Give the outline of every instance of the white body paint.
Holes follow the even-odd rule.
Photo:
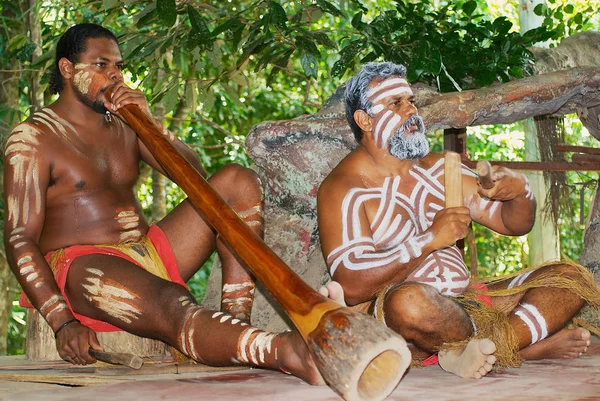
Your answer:
[[[134,241],[139,239],[142,235],[139,229],[138,231],[140,218],[138,214],[133,210],[120,210],[115,218],[118,223],[123,231],[120,234],[119,242],[121,243],[129,241]]]
[[[519,286],[536,270],[532,270],[525,273],[520,274],[514,277],[509,284],[507,288],[510,289],[517,286]]]
[[[547,323],[537,308],[533,305],[525,303],[521,303],[515,308],[514,313],[517,316],[524,322],[530,331],[532,339],[530,346],[542,340],[548,336],[548,328]]]
[[[256,365],[265,361],[265,353],[271,353],[272,343],[278,334],[273,333],[261,332],[256,335],[250,340],[253,334],[258,330],[255,328],[250,327],[244,331],[240,338],[238,348],[239,360],[244,363],[252,363]]]
[[[39,309],[40,314],[48,321],[50,320],[52,314],[61,310],[67,309],[66,303],[64,299],[61,295],[54,295],[45,302],[43,304]]]
[[[96,269],[87,269],[85,270],[94,275],[86,278],[82,286],[86,291],[83,295],[89,301],[108,314],[126,323],[130,323],[134,320],[139,319],[141,312],[132,301],[138,301],[139,297],[119,285],[119,283],[106,279],[101,279],[103,273]]]
[[[222,291],[225,293],[237,291],[246,288],[250,287],[254,287],[254,283],[250,281],[246,282],[233,284],[224,284],[223,287]],[[254,292],[254,288],[252,288],[250,292]]]
[[[389,177],[385,179],[382,186],[377,188],[356,188],[349,191],[342,202],[342,244],[328,255],[327,260],[332,276],[340,265],[351,270],[373,269],[395,263],[405,264],[410,260],[421,256],[423,247],[433,239],[430,233],[425,232],[432,226],[434,215],[444,207],[445,191],[440,179],[444,172],[444,158],[440,160],[427,170],[417,166],[412,167],[409,173],[416,183],[409,194],[402,191],[400,177]],[[462,255],[456,246],[433,251],[411,273],[406,280],[429,284],[445,295],[458,295],[466,289],[469,283],[469,272],[464,262]],[[360,214],[368,201],[377,203],[377,210],[368,228],[361,225]],[[463,167],[462,174],[475,176],[468,168]],[[364,236],[365,232],[370,232],[372,236]]]

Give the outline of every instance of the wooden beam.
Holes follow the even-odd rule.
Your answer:
[[[545,171],[600,171],[600,163],[596,162],[584,161],[560,162],[532,162],[510,161],[494,161],[490,160],[491,164],[505,167],[516,170]],[[472,169],[476,169],[476,161],[465,159],[463,159],[463,163]]]
[[[590,147],[579,146],[567,145],[555,145],[553,150],[560,152],[573,152],[589,154],[600,155],[600,148]]]

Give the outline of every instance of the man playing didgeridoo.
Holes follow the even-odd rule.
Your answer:
[[[422,121],[414,104],[413,92],[406,80],[404,66],[388,63],[369,63],[355,76],[348,81],[345,93],[347,118],[359,145],[330,173],[321,185],[318,196],[318,218],[323,251],[333,279],[342,285],[346,302],[374,315],[412,344],[413,358],[421,361],[439,350],[439,363],[443,369],[464,377],[481,378],[495,366],[517,366],[520,359],[575,358],[585,352],[590,344],[590,332],[583,328],[568,329],[564,327],[586,302],[598,306],[600,297],[591,275],[582,267],[564,263],[554,263],[485,283],[470,283],[469,272],[454,242],[466,236],[469,223],[475,221],[505,235],[523,235],[533,227],[536,204],[525,176],[500,166],[493,169],[494,188],[483,189],[472,172],[463,166],[464,206],[444,209],[444,159],[442,155],[430,153]]]
[[[252,279],[186,199],[159,223],[149,226],[133,190],[139,175],[139,162],[143,161],[159,171],[164,171],[131,129],[119,117],[119,107],[135,103],[152,119],[143,94],[124,85],[121,71],[123,63],[116,36],[98,25],[82,24],[71,27],[58,41],[52,89],[60,94],[57,101],[15,128],[8,139],[5,152],[5,184],[6,204],[5,245],[10,265],[29,301],[42,315],[55,333],[58,352],[63,359],[74,364],[87,364],[95,361],[88,353],[89,347],[101,350],[95,331],[125,330],[136,335],[162,340],[195,360],[212,365],[242,364],[284,369],[311,383],[318,383],[321,379],[301,338],[297,333],[276,334],[262,331],[248,325],[254,287]],[[209,178],[210,184],[257,234],[262,235],[262,192],[257,176],[246,168],[230,164]],[[184,285],[216,248],[223,262],[224,278],[221,311],[207,311],[197,304]],[[164,134],[185,158],[203,173],[197,155],[166,129]],[[108,87],[115,88],[111,99],[103,95]]]

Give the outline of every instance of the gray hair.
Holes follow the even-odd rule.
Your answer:
[[[370,83],[374,80],[384,80],[390,77],[395,76],[406,77],[406,68],[402,65],[389,62],[372,62],[364,65],[362,69],[354,76],[347,81],[345,92],[345,101],[346,117],[351,128],[358,143],[362,141],[363,133],[354,119],[354,113],[358,110],[363,110],[369,114],[371,110],[372,105],[367,96]]]

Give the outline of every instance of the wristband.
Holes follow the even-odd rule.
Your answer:
[[[61,325],[55,332],[54,334],[56,339],[60,331],[70,324],[75,322],[79,322],[79,320],[74,318],[70,320],[69,320]]]

